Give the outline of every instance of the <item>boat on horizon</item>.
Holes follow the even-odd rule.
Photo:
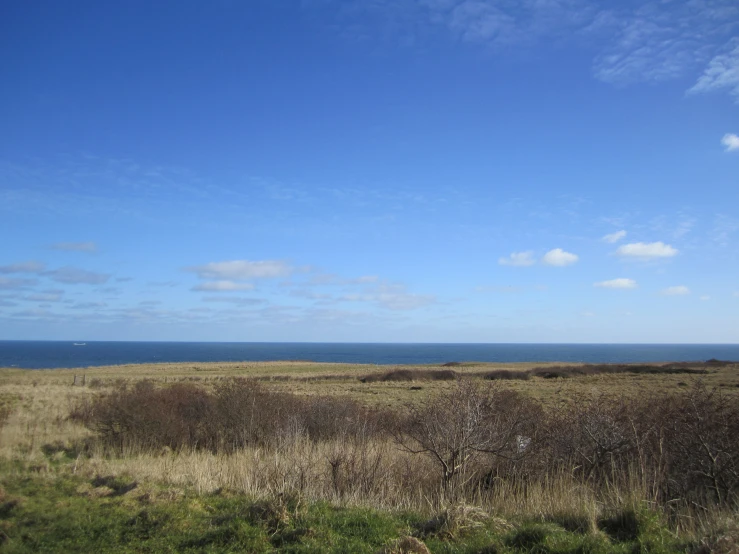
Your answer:
[[[74,346],[84,346],[87,344],[83,342],[84,343],[73,343]]]

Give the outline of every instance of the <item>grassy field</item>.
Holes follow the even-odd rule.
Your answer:
[[[227,377],[246,377],[265,382],[272,388],[308,395],[335,395],[348,396],[369,403],[392,407],[412,402],[453,386],[453,381],[420,380],[412,384],[402,381],[379,381],[363,383],[359,380],[367,375],[387,373],[402,367],[388,366],[302,362],[235,362],[231,363],[179,363],[145,364],[47,370],[22,370],[10,368],[0,368],[0,387],[41,386],[60,386],[65,393],[76,377],[80,381],[84,377],[87,388],[108,387],[123,381],[133,382],[145,379],[164,384],[183,382],[199,383],[205,385]],[[696,376],[675,373],[671,374],[604,374],[580,377],[576,379],[547,379],[513,380],[507,383],[508,387],[546,402],[555,402],[585,393],[625,394],[633,395],[651,392],[665,392],[678,391],[690,384]],[[558,367],[561,363],[464,363],[450,368],[461,377],[481,378],[493,371],[508,370],[519,372],[535,368]],[[718,387],[728,395],[739,395],[739,371],[735,364],[711,369],[699,379],[709,387]],[[442,368],[442,366],[401,366],[406,369],[425,371]]]
[[[0,369],[0,550],[10,552],[167,551],[260,552],[426,552],[571,552],[735,552],[738,545],[736,507],[706,505],[694,510],[666,511],[636,476],[632,482],[593,487],[567,473],[550,473],[543,479],[497,480],[496,485],[456,494],[438,484],[438,470],[433,458],[408,452],[389,436],[373,436],[357,440],[343,436],[312,440],[298,433],[279,435],[271,445],[251,444],[230,452],[195,448],[147,448],[131,446],[117,452],[102,444],[93,429],[69,417],[81,404],[147,380],[157,390],[184,384],[211,392],[232,376],[258,380],[266,391],[293,393],[299,397],[349,399],[374,408],[402,411],[454,392],[458,379],[489,384],[489,374],[504,370],[521,373],[543,366],[554,369],[560,364],[465,364],[442,368],[438,366],[397,367],[299,362],[262,362],[256,363],[157,364],[53,370]],[[517,392],[547,408],[609,397],[647,398],[662,394],[680,394],[701,382],[735,404],[739,398],[739,368],[735,365],[702,368],[705,373],[609,373],[559,378],[533,376],[495,381],[500,390]],[[413,380],[381,380],[399,370],[412,370]],[[454,371],[452,380],[426,378],[434,371]]]

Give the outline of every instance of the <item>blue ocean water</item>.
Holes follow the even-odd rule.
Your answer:
[[[14,367],[36,369],[81,367],[137,363],[302,360],[321,362],[363,363],[384,365],[393,364],[438,364],[452,361],[521,362],[561,362],[616,363],[670,361],[692,361],[712,359],[739,360],[739,344],[725,345],[711,344],[518,344],[350,343],[260,343],[238,342],[225,343],[203,342],[86,342],[82,345],[64,341],[0,341],[0,367]]]

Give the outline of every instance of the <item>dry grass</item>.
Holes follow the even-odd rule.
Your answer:
[[[450,389],[455,382],[426,380],[414,382],[390,381],[360,382],[360,378],[373,374],[387,374],[399,370],[423,373],[432,370],[445,370],[444,366],[377,366],[370,364],[341,364],[302,362],[235,362],[231,363],[175,363],[110,366],[87,368],[44,370],[22,370],[11,368],[0,368],[0,394],[4,393],[6,385],[17,387],[22,385],[57,386],[65,390],[72,384],[74,377],[85,375],[87,388],[112,386],[120,382],[132,382],[148,379],[158,383],[193,382],[208,386],[217,380],[229,377],[249,377],[262,381],[271,388],[288,391],[301,395],[335,395],[348,396],[366,403],[386,407],[396,407],[414,403],[428,395]],[[709,373],[705,375],[606,374],[582,376],[568,379],[545,379],[537,376],[527,380],[510,380],[506,385],[512,389],[531,396],[547,404],[557,403],[578,395],[594,393],[621,395],[632,395],[647,392],[678,392],[698,378],[709,387],[719,387],[725,394],[739,396],[739,366],[731,365],[724,367],[708,368]],[[501,371],[522,372],[541,367],[555,367],[562,364],[521,363],[511,364],[477,363],[454,366],[453,371],[461,377],[483,378],[492,372]]]
[[[379,554],[431,554],[427,546],[420,540],[411,536],[403,536],[391,543],[381,550]]]
[[[404,452],[390,439],[372,439],[361,444],[338,440],[315,442],[294,437],[275,449],[248,447],[229,454],[194,451],[128,452],[113,457],[94,447],[82,448],[91,432],[66,418],[72,407],[81,400],[113,387],[118,381],[195,382],[209,389],[221,378],[233,376],[255,377],[270,389],[305,395],[347,396],[370,405],[397,408],[421,402],[431,395],[451,390],[457,383],[444,381],[360,383],[360,376],[379,372],[375,366],[297,362],[264,362],[223,364],[156,364],[63,370],[0,370],[0,405],[10,407],[10,413],[0,431],[0,458],[17,461],[28,471],[42,473],[71,472],[93,478],[100,476],[125,476],[136,481],[191,488],[201,492],[232,491],[258,498],[295,497],[326,500],[339,505],[415,511],[438,517],[448,505],[443,491],[429,495],[438,473],[431,460]],[[593,531],[604,513],[645,502],[649,495],[638,483],[603,493],[583,485],[565,473],[537,482],[495,482],[465,500],[503,521],[531,518],[559,523],[567,528]],[[506,380],[502,386],[537,399],[550,406],[566,404],[576,397],[681,391],[693,381],[689,375],[605,374],[564,379]],[[737,366],[713,368],[700,380],[730,396],[739,395],[739,371]],[[480,364],[453,367],[464,378],[480,378],[495,370],[524,371],[543,364]],[[736,540],[736,527],[733,523],[707,534],[706,544],[718,549]],[[389,546],[388,552],[422,552],[420,545],[399,542]],[[106,496],[114,489],[103,484],[82,492],[91,496]],[[382,474],[369,475],[357,460],[370,464],[381,460]],[[687,519],[678,527],[684,532],[695,533],[704,523]],[[73,376],[86,374],[86,386],[72,386]],[[429,366],[412,368],[428,370]]]
[[[419,535],[424,536],[434,536],[446,539],[454,539],[483,526],[486,521],[490,519],[489,514],[478,507],[463,503],[459,503],[441,511],[439,514],[426,521],[423,526],[419,529]],[[501,530],[507,528],[507,523],[503,520],[499,518]]]

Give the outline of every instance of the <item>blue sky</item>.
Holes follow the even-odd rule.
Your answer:
[[[2,2],[0,23],[0,339],[489,342],[739,342],[739,5],[733,0],[648,1],[526,0],[331,0],[222,2]]]

